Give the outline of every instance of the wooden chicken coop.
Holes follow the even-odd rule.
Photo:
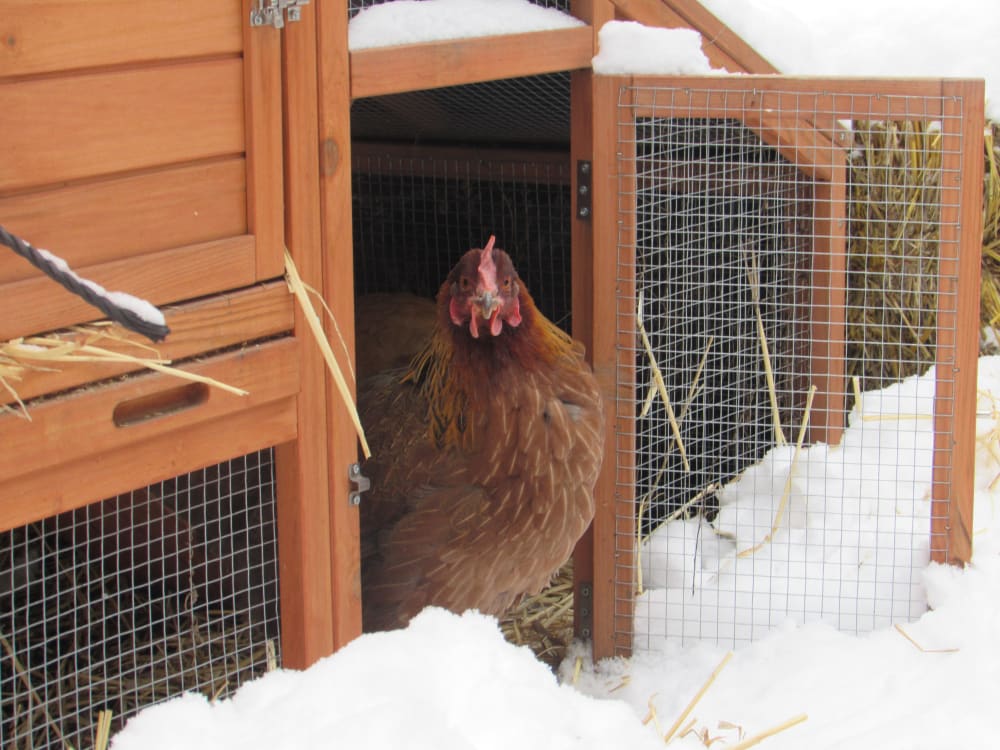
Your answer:
[[[934,355],[940,373],[935,428],[935,557],[967,560],[972,467],[978,250],[975,245],[983,96],[980,83],[807,81],[779,78],[771,66],[694,0],[537,0],[582,21],[561,30],[349,50],[348,20],[372,2],[243,0],[37,3],[0,2],[0,226],[65,258],[81,275],[161,305],[172,333],[154,352],[184,369],[248,391],[243,396],[144,369],[130,360],[25,368],[0,419],[0,745],[37,747],[86,744],[102,708],[121,721],[148,704],[191,689],[218,696],[276,665],[304,667],[360,634],[359,538],[350,471],[358,456],[355,431],[284,277],[286,247],[304,281],[324,297],[333,317],[325,324],[344,367],[355,357],[355,294],[406,291],[430,296],[460,253],[496,233],[546,314],[586,344],[608,402],[607,455],[598,487],[598,516],[575,556],[576,625],[601,657],[632,647],[637,501],[650,483],[649,464],[673,451],[662,409],[640,418],[648,373],[634,324],[638,292],[678,301],[676,310],[647,309],[653,352],[676,357],[665,383],[671,394],[688,387],[703,348],[696,324],[709,305],[754,318],[742,258],[755,257],[762,286],[791,293],[764,296],[762,323],[772,332],[781,422],[787,428],[803,416],[802,385],[821,383],[810,440],[835,441],[850,405],[845,378],[849,169],[852,150],[842,120],[935,122],[943,140],[934,244]],[[763,77],[666,80],[595,76],[590,70],[600,25],[615,18],[701,30],[712,66]],[[134,355],[136,336],[97,339],[94,310],[0,248],[0,343],[56,332],[68,342]],[[716,237],[743,302],[691,297],[669,273],[688,250],[676,238],[706,218],[705,196],[729,202]],[[702,479],[731,477],[756,460],[773,437],[764,429],[749,451],[697,463],[695,483],[671,469],[664,516]],[[699,268],[681,276],[705,287],[727,283],[702,256]],[[735,233],[729,224],[737,205],[757,218]],[[667,330],[689,301],[687,334]],[[714,416],[745,424],[745,410]],[[724,357],[708,369],[733,370]],[[792,334],[773,328],[786,317]]]

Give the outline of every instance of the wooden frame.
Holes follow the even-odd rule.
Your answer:
[[[52,117],[44,92],[66,90],[73,95],[64,103],[70,125],[89,110],[88,94],[110,85],[104,97],[123,117],[155,119],[160,107],[177,109],[147,133],[119,133],[115,119],[91,118],[78,140],[57,139],[38,148],[10,137],[0,147],[6,158],[0,193],[0,223],[67,258],[78,271],[113,289],[126,289],[159,304],[211,295],[163,308],[172,333],[157,351],[179,366],[249,390],[246,398],[138,370],[133,365],[88,363],[58,372],[34,373],[17,385],[24,399],[66,392],[29,405],[32,421],[0,414],[5,449],[0,470],[0,528],[4,530],[263,448],[275,446],[283,666],[303,668],[360,632],[360,606],[349,562],[353,558],[346,468],[356,455],[353,431],[346,442],[342,406],[328,394],[325,366],[282,279],[287,244],[306,284],[324,288],[317,126],[316,46],[319,32],[313,7],[285,31],[248,27],[251,1],[210,0],[189,11],[158,1],[114,8],[117,29],[129,29],[128,36],[104,35],[110,3],[76,2],[74,24],[47,24],[38,9],[0,0],[0,24],[15,47],[27,50],[0,74],[0,91],[15,93],[33,117]],[[7,251],[0,253],[0,338],[6,339],[94,319],[98,314]],[[4,133],[36,132],[20,121],[4,123]],[[61,54],[82,39],[89,41],[77,56]],[[116,138],[124,143],[123,153],[104,157]],[[63,44],[52,47],[33,43],[56,35]],[[328,418],[335,419],[333,454],[328,436]],[[145,149],[144,138],[169,147]],[[339,314],[352,302],[340,295]],[[336,42],[346,50],[346,28]],[[148,408],[150,419],[133,418]],[[114,350],[127,345],[102,342]]]
[[[830,413],[813,427],[812,439],[836,440],[843,428],[843,406],[846,270],[846,246],[843,226],[847,161],[842,157],[815,159],[824,142],[836,154],[828,135],[817,132],[805,148],[785,136],[779,120],[763,128],[757,114],[764,111],[802,125],[795,103],[806,113],[820,110],[834,118],[942,120],[942,128],[943,170],[963,176],[958,190],[942,190],[937,365],[950,375],[937,381],[931,536],[933,560],[964,564],[970,558],[975,442],[976,336],[956,334],[977,330],[979,277],[978,218],[981,209],[983,89],[980,81],[825,80],[783,77],[697,78],[673,79],[643,76],[595,78],[593,86],[594,126],[594,246],[625,252],[634,240],[629,234],[630,216],[634,188],[619,182],[618,165],[629,161],[630,123],[618,120],[620,102],[630,117],[666,116],[667,107],[657,108],[656,92],[668,89],[679,98],[678,116],[730,117],[746,106],[748,125],[765,141],[796,159],[805,158],[807,171],[817,182],[814,233],[823,236],[815,250],[814,285],[825,284],[829,295],[819,300],[822,312],[810,324],[815,343],[811,359],[828,367],[813,375],[826,390],[813,405]],[[634,581],[619,571],[634,542],[633,497],[621,488],[634,485],[628,436],[634,433],[631,414],[617,414],[606,437],[621,452],[617,460],[606,461],[598,485],[598,516],[594,521],[595,617],[593,626],[595,659],[629,652]],[[615,326],[635,311],[619,308],[618,299],[631,299],[629,282],[622,279],[617,260],[607,249],[594,257],[594,365],[606,397],[630,403],[628,382],[611,378],[613,373],[629,375],[618,360],[618,347],[630,348],[630,342],[620,339]],[[855,110],[854,98],[867,97],[864,106]]]

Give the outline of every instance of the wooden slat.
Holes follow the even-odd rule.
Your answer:
[[[945,81],[941,90],[947,115],[942,123],[942,191],[937,326],[937,371],[934,425],[935,431],[931,526],[931,559],[961,565],[971,559],[975,479],[977,378],[980,283],[982,238],[980,230],[982,213],[984,90],[982,81]],[[954,181],[959,174],[962,181],[957,187]]]
[[[67,259],[74,267],[84,267],[151,252],[247,234],[246,178],[244,160],[238,157],[220,161],[155,171],[132,176],[37,192],[0,199],[0,220],[6,228],[38,247],[46,248]],[[0,284],[37,276],[37,271],[13,253],[0,253]]]
[[[246,88],[245,111],[247,130],[247,209],[250,232],[257,238],[257,279],[271,278],[283,273],[284,227],[282,160],[281,65],[281,35],[272,29],[251,27],[247,22],[244,29],[245,41],[244,75]],[[256,6],[255,0],[242,0],[242,18],[248,18],[252,6]]]
[[[570,90],[571,115],[570,130],[571,157],[570,161],[571,189],[574,197],[571,229],[572,273],[571,304],[573,315],[573,335],[585,345],[589,362],[593,362],[593,344],[594,244],[592,216],[581,218],[577,212],[576,197],[578,193],[577,165],[580,160],[593,162],[593,74],[588,69],[571,73]],[[573,556],[574,598],[574,633],[579,639],[590,640],[593,633],[594,536],[592,525],[577,544]],[[570,7],[574,15],[589,24],[594,34],[593,43],[596,51],[598,29],[606,22],[614,18],[614,8],[608,0],[574,0]],[[587,601],[591,604],[588,612],[580,603]]]
[[[243,63],[239,57],[116,71],[0,83],[0,133],[4,133],[0,153],[0,194],[30,187],[235,153],[244,151]]]
[[[478,38],[449,40],[437,42],[358,50],[350,53],[351,95],[356,98],[458,85],[501,78],[509,78],[586,68],[590,67],[593,51],[592,29],[585,27]]]
[[[0,452],[0,477],[11,478],[49,469],[61,463],[92,457],[98,466],[101,456],[118,451],[128,451],[134,445],[167,432],[210,420],[294,395],[299,388],[298,341],[288,338],[183,365],[183,369],[217,379],[230,385],[248,390],[250,395],[240,396],[215,388],[208,388],[201,404],[123,427],[116,426],[113,416],[115,410],[128,401],[184,386],[186,382],[171,376],[156,373],[134,376],[120,383],[83,391],[36,404],[31,410],[31,422],[11,413],[0,414],[0,431],[4,436],[4,450]],[[86,484],[85,475],[78,480]],[[0,489],[0,497],[7,497]]]
[[[286,397],[214,419],[159,433],[145,440],[132,442],[125,449],[63,462],[31,474],[0,480],[0,530],[7,530],[156,482],[293,439],[296,433],[295,397]]]
[[[696,0],[661,0],[687,22],[688,26],[699,31],[708,44],[719,49],[725,54],[733,58],[743,71],[753,74],[770,74],[780,72],[767,60]]]
[[[241,27],[244,16],[240,14],[239,0],[202,0],[196,3],[179,3],[174,0],[144,0],[140,3],[123,3],[118,0],[0,0],[0,77],[147,61],[239,52],[242,48]]]
[[[324,364],[300,310],[295,306],[295,333],[302,338],[300,394],[297,405],[299,439],[276,452],[280,570],[283,665],[302,668],[334,650],[335,599],[343,594],[332,578],[331,519],[331,493],[327,463],[331,461],[328,439]],[[304,9],[302,21],[288,26],[283,32],[284,106],[286,115],[285,162],[285,238],[303,281],[317,289],[323,289],[322,266],[324,249],[321,245],[318,164],[319,149],[317,104],[316,7],[312,4]],[[342,4],[334,8],[346,16]]]
[[[827,78],[779,76],[673,76],[634,76],[635,95],[634,104],[636,116],[654,116],[667,105],[683,112],[685,117],[721,117],[729,110],[745,108],[759,111],[800,110],[826,117],[849,116],[856,110],[855,99],[859,94],[875,97],[865,107],[872,119],[886,118],[924,121],[941,118],[940,80],[916,79]],[[669,101],[664,94],[666,88],[672,89]],[[921,100],[906,97],[928,97]]]
[[[619,554],[616,520],[621,504],[627,504],[632,514],[630,498],[620,498],[619,481],[623,479],[628,487],[628,476],[619,476],[617,451],[625,449],[624,458],[629,456],[628,446],[619,442],[619,427],[625,427],[625,435],[634,432],[630,424],[620,424],[617,412],[617,400],[620,394],[617,367],[617,328],[618,228],[618,114],[617,107],[619,87],[628,84],[628,79],[593,76],[593,240],[594,244],[593,275],[593,331],[592,354],[595,374],[606,402],[605,457],[595,490],[597,509],[593,525],[594,565],[593,596],[593,649],[595,658],[605,658],[628,650],[630,645],[631,621],[624,627],[619,607],[631,608],[632,593],[626,585],[623,595],[618,565],[630,566],[632,561]]]
[[[347,18],[338,4],[325,3],[317,7],[319,27],[318,83],[319,87],[318,116],[321,160],[319,178],[323,257],[322,288],[353,361],[355,352],[351,180],[352,144],[350,138],[350,73],[347,49]],[[327,377],[327,424],[330,459],[329,463],[331,578],[335,594],[333,602],[334,647],[339,648],[361,633],[360,537],[358,508],[347,501],[350,487],[345,474],[347,466],[358,459],[358,441],[341,397]],[[330,335],[336,335],[328,321],[327,330]]]
[[[159,305],[249,285],[255,282],[255,245],[253,237],[243,236],[230,239],[169,250],[93,266],[74,268],[77,273],[102,285],[110,291],[125,291]],[[101,312],[37,271],[32,278],[5,285],[0,294],[0,340],[4,341],[18,337],[57,329],[102,318]]]
[[[197,301],[163,309],[171,332],[166,340],[156,346],[155,353],[124,343],[129,341],[149,346],[149,342],[140,336],[118,328],[116,333],[122,340],[109,338],[94,342],[97,346],[135,356],[157,356],[173,360],[180,360],[200,353],[271,336],[291,330],[293,319],[292,299],[285,283],[281,281],[202,299]],[[88,383],[118,376],[141,369],[138,365],[82,362],[49,364],[52,369],[26,370],[22,379],[15,384],[18,394],[22,400],[67,390]],[[81,342],[84,337],[80,334],[67,333],[63,339]],[[0,403],[10,397],[6,394],[0,394]]]
[[[809,443],[821,442],[831,445],[839,444],[845,426],[847,385],[845,372],[847,332],[846,319],[847,287],[847,165],[846,152],[842,152],[838,163],[834,164],[830,181],[816,183],[813,199],[814,204],[812,270],[811,288],[815,291],[810,310],[810,333],[811,383],[817,387],[809,421]]]

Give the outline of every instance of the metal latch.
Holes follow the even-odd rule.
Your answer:
[[[250,16],[250,26],[272,26],[277,29],[284,28],[286,21],[291,22],[301,21],[301,7],[308,4],[310,0],[256,0],[256,7],[251,9]]]
[[[590,220],[592,208],[592,198],[591,194],[592,186],[592,165],[590,161],[582,160],[577,162],[577,209],[576,213],[578,218],[586,220]]]
[[[348,477],[350,482],[355,486],[349,493],[348,498],[350,505],[355,506],[360,505],[362,492],[363,493],[371,488],[371,481],[361,473],[361,466],[357,463],[352,463],[349,467]]]

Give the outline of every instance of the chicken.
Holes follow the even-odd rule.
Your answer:
[[[492,236],[484,249],[469,249],[449,274],[437,296],[437,320],[431,340],[408,368],[375,376],[362,385],[359,408],[374,456],[362,468],[373,484],[361,505],[363,613],[365,631],[400,627],[427,605],[500,615],[524,595],[539,592],[564,563],[593,518],[595,506],[593,491],[603,454],[603,401],[580,345],[540,314],[506,252],[495,248]]]
[[[436,306],[432,299],[405,293],[374,293],[360,296],[355,301],[357,377],[359,384],[370,376],[384,370],[405,367],[422,348],[431,335],[436,318]]]

